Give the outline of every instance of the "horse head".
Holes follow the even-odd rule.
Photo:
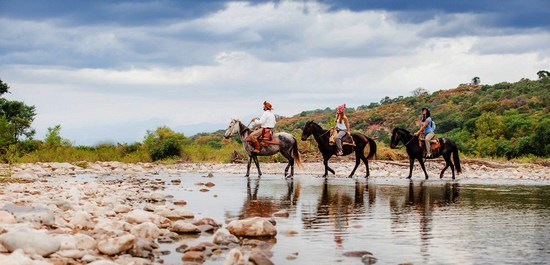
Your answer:
[[[226,130],[224,134],[224,138],[226,138],[226,139],[239,132],[239,125],[240,121],[237,119],[232,119],[229,125],[227,130]]]
[[[313,134],[313,127],[315,123],[312,121],[307,121],[303,129],[303,131],[301,139],[303,141],[307,140],[308,137]]]
[[[399,141],[402,141],[405,145],[405,141],[409,140],[404,138],[406,138],[411,135],[410,132],[404,129],[398,128],[394,128],[392,132],[392,134],[390,144],[390,148],[396,148],[399,143]]]

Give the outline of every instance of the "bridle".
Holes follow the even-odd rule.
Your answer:
[[[330,130],[329,130],[325,131],[326,132],[320,134],[317,136],[316,136],[312,133],[309,134],[308,139],[308,140],[312,138],[309,138],[309,136],[313,135],[314,136],[313,138],[317,137],[321,137],[330,132]],[[309,127],[310,125],[310,127],[314,125],[310,124]],[[311,127],[310,130],[312,130]]]
[[[404,146],[406,146],[411,143],[414,138],[414,136],[412,136],[410,140],[406,143],[404,143]],[[399,136],[399,133],[397,133],[396,136],[397,138],[401,138]],[[397,144],[396,147],[398,146]]]

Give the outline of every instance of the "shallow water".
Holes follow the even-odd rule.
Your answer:
[[[363,179],[324,179],[311,176],[300,176],[288,181],[279,176],[265,175],[260,179],[254,177],[249,179],[231,174],[215,174],[213,178],[205,178],[198,174],[183,174],[175,176],[154,176],[168,180],[164,192],[174,196],[174,200],[184,200],[188,202],[186,208],[195,212],[196,217],[210,217],[219,222],[226,223],[231,220],[257,216],[269,217],[278,210],[287,210],[291,215],[287,218],[276,218],[279,234],[271,241],[272,261],[277,264],[363,264],[360,257],[347,257],[344,253],[352,251],[370,251],[377,259],[377,264],[413,263],[418,264],[547,264],[550,260],[550,184],[531,181],[509,181],[459,180],[455,181],[435,180],[424,181],[416,180],[373,178],[367,182]],[[161,244],[161,249],[169,249],[171,254],[163,257],[166,264],[181,264],[181,254],[174,251],[175,247],[182,243],[192,246],[204,241],[211,241],[213,235],[204,233],[200,236],[183,238],[176,244]],[[207,192],[199,192],[202,187],[194,184],[209,181],[217,184]],[[224,264],[222,259],[208,260],[204,264]],[[182,184],[171,185],[169,179],[182,179]],[[298,233],[293,236],[285,235],[284,230],[292,230]],[[288,261],[287,256],[297,253],[297,259]]]

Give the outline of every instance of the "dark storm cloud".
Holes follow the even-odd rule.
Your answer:
[[[346,9],[357,11],[366,10],[385,10],[390,12],[394,11],[402,13],[401,20],[405,22],[410,22],[417,23],[432,19],[434,17],[443,14],[471,13],[485,15],[486,19],[482,21],[485,26],[496,27],[525,28],[550,28],[550,1],[544,0],[518,0],[514,1],[504,0],[488,0],[484,1],[474,0],[459,1],[453,0],[443,0],[439,1],[427,0],[350,0],[344,1],[322,0],[318,2],[328,4],[333,10]]]

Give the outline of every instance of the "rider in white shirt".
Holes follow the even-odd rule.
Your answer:
[[[264,114],[259,118],[253,118],[250,122],[254,122],[254,126],[260,125],[260,127],[253,131],[245,140],[250,143],[254,148],[253,153],[260,153],[260,144],[257,139],[262,135],[267,132],[271,133],[274,128],[276,124],[276,120],[275,116],[272,111],[272,105],[268,102],[264,100],[263,106]]]

